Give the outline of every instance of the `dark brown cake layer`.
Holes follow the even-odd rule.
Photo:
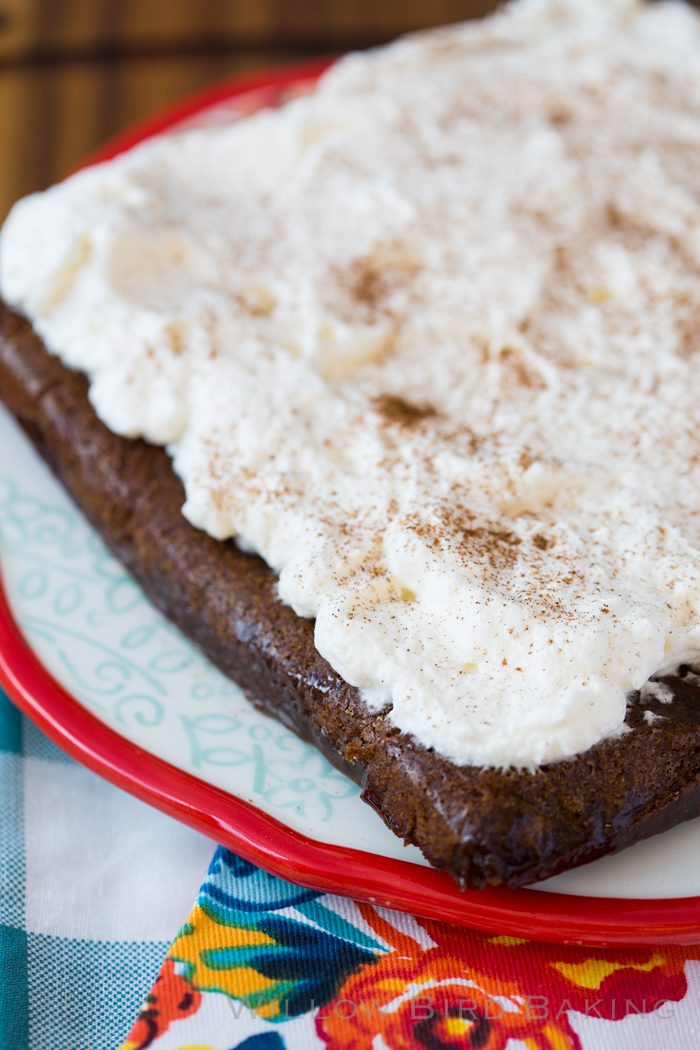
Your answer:
[[[28,323],[0,304],[0,396],[115,555],[127,566],[156,605],[225,673],[241,685],[255,705],[319,747],[329,760],[363,786],[363,795],[396,834],[419,847],[435,867],[448,870],[462,886],[522,885],[618,850],[700,813],[700,690],[692,677],[664,679],[676,692],[671,705],[649,700],[631,703],[626,720],[632,732],[601,743],[575,758],[530,771],[456,766],[393,727],[387,713],[373,714],[313,647],[313,622],[299,618],[277,599],[274,574],[259,557],[241,552],[232,542],[218,542],[190,526],[180,512],[185,494],[164,450],[113,435],[97,418],[87,398],[87,381],[48,353]],[[643,715],[648,709],[661,717],[648,724]]]

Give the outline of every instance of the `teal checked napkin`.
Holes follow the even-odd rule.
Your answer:
[[[215,847],[213,843],[111,786],[64,755],[0,694],[0,1050],[114,1050],[124,1038],[155,978],[173,937],[188,912]]]

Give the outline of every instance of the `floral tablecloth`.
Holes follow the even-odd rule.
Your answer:
[[[157,981],[123,1050],[223,1050],[243,1046],[252,1050],[299,1050],[314,1046],[345,1050],[389,1050],[465,1048],[551,1050],[700,1046],[699,1007],[700,950],[650,949],[605,950],[561,947],[472,931],[302,889],[270,876],[219,847],[189,918],[172,944]]]
[[[275,878],[115,789],[65,757],[0,694],[0,1050],[178,1050],[323,1050],[389,1050],[467,1048],[486,1050],[649,1050],[700,1047],[700,948],[593,949],[555,946],[468,930],[300,888]]]

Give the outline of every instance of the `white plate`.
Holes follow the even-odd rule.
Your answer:
[[[426,865],[418,848],[404,846],[361,799],[356,785],[332,767],[318,751],[251,706],[240,690],[213,667],[149,602],[85,520],[6,411],[0,407],[0,551],[5,585],[12,611],[39,658],[64,687],[111,729],[175,766],[254,804],[291,828],[318,841]],[[539,889],[584,896],[653,899],[700,896],[700,817],[621,853],[537,884]]]

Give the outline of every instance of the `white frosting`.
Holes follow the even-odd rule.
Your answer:
[[[656,714],[650,710],[646,710],[643,717],[645,721],[648,725],[652,725],[657,722],[664,720],[664,716]]]
[[[184,513],[196,526],[260,552],[279,573],[279,593],[301,616],[316,617],[317,649],[377,708],[392,702],[395,724],[459,763],[532,764],[573,754],[622,729],[628,693],[654,674],[700,657],[700,22],[683,2],[644,6],[630,0],[521,0],[491,19],[415,36],[386,49],[345,58],[326,76],[316,95],[226,129],[193,131],[154,141],[15,206],[1,238],[0,285],[4,298],[28,315],[53,352],[91,377],[90,396],[102,419],[116,432],[167,445],[188,493]]]
[[[671,703],[674,697],[673,690],[665,683],[651,680],[644,684],[640,691],[640,699],[643,701],[651,698],[665,704]]]

